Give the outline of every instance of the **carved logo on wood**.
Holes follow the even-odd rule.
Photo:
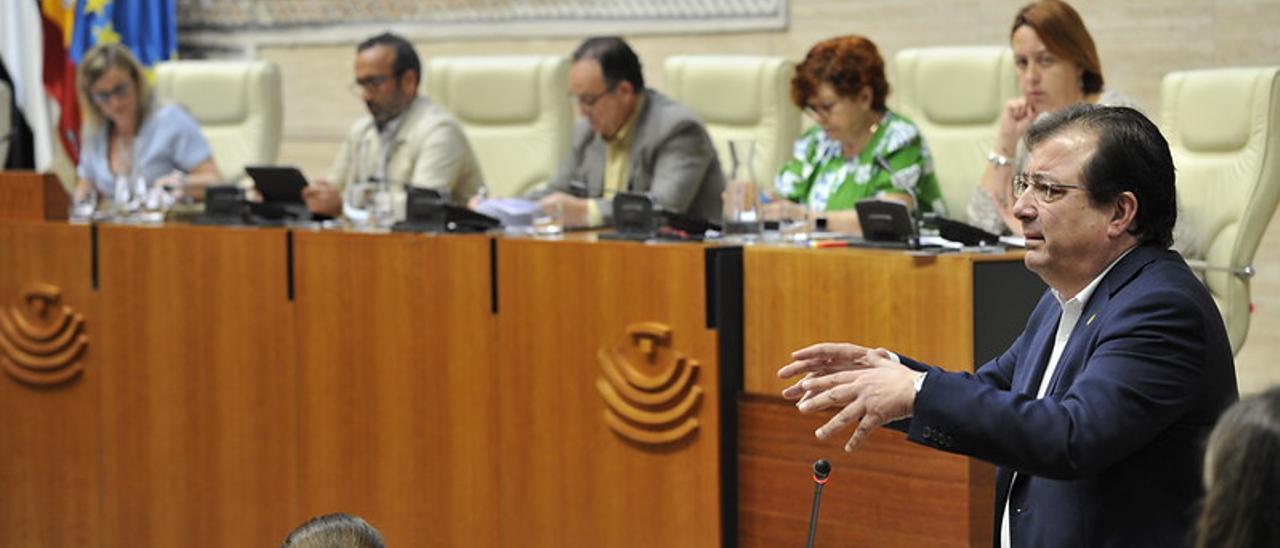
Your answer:
[[[659,347],[670,345],[671,327],[659,323],[645,322],[629,325],[625,331],[634,351],[629,353],[615,347],[601,347],[598,351],[598,358],[603,374],[595,383],[606,405],[604,420],[617,434],[638,443],[654,445],[675,442],[693,433],[700,424],[695,414],[704,389],[695,385],[699,362],[677,351],[659,352]],[[632,363],[628,354],[637,356],[641,364]]]
[[[10,306],[6,309],[0,309],[0,363],[8,375],[21,382],[39,386],[52,386],[64,383],[78,376],[82,369],[81,356],[88,344],[88,338],[84,333],[84,320],[83,315],[60,303],[60,289],[53,285],[38,283],[26,287],[21,294],[21,306]]]

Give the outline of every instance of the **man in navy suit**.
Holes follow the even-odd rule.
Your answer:
[[[781,377],[805,376],[782,393],[804,412],[840,409],[815,435],[822,440],[856,424],[845,450],[851,450],[875,427],[900,419],[914,442],[998,464],[994,537],[996,547],[1188,546],[1200,488],[1202,444],[1221,412],[1238,398],[1232,352],[1219,312],[1204,286],[1170,247],[1176,216],[1174,170],[1167,143],[1149,120],[1133,109],[1084,105],[1067,109],[1036,124],[1026,135],[1030,156],[1024,172],[1015,177],[1015,211],[1026,237],[1025,264],[1050,286],[1012,347],[971,374],[945,371],[884,350],[826,342],[794,352],[794,362],[778,370]]]

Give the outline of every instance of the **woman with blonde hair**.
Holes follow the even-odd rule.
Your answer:
[[[149,185],[173,188],[198,198],[202,196],[204,186],[218,183],[221,178],[212,157],[212,152],[196,121],[182,107],[157,101],[140,64],[125,46],[118,44],[101,44],[86,52],[77,69],[77,90],[86,120],[82,133],[83,146],[79,157],[77,192],[86,192],[90,187],[107,196],[114,194],[117,181],[128,181],[132,186],[140,177]]]

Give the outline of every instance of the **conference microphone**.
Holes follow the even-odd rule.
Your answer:
[[[819,511],[820,499],[822,493],[823,487],[828,480],[829,475],[831,471],[831,464],[822,458],[813,463],[813,479],[815,483],[815,488],[807,539],[806,548],[812,548],[814,542]]]

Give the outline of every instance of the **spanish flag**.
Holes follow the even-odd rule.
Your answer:
[[[177,47],[176,1],[171,0],[0,0],[0,61],[13,89],[14,101],[22,118],[16,126],[29,128],[29,132],[18,131],[9,136],[14,152],[26,152],[31,158],[25,162],[8,162],[12,165],[48,172],[57,154],[78,162],[80,114],[76,96],[75,67],[84,54],[97,43],[117,42],[126,44],[146,67],[176,57]],[[7,136],[0,134],[0,143]]]

